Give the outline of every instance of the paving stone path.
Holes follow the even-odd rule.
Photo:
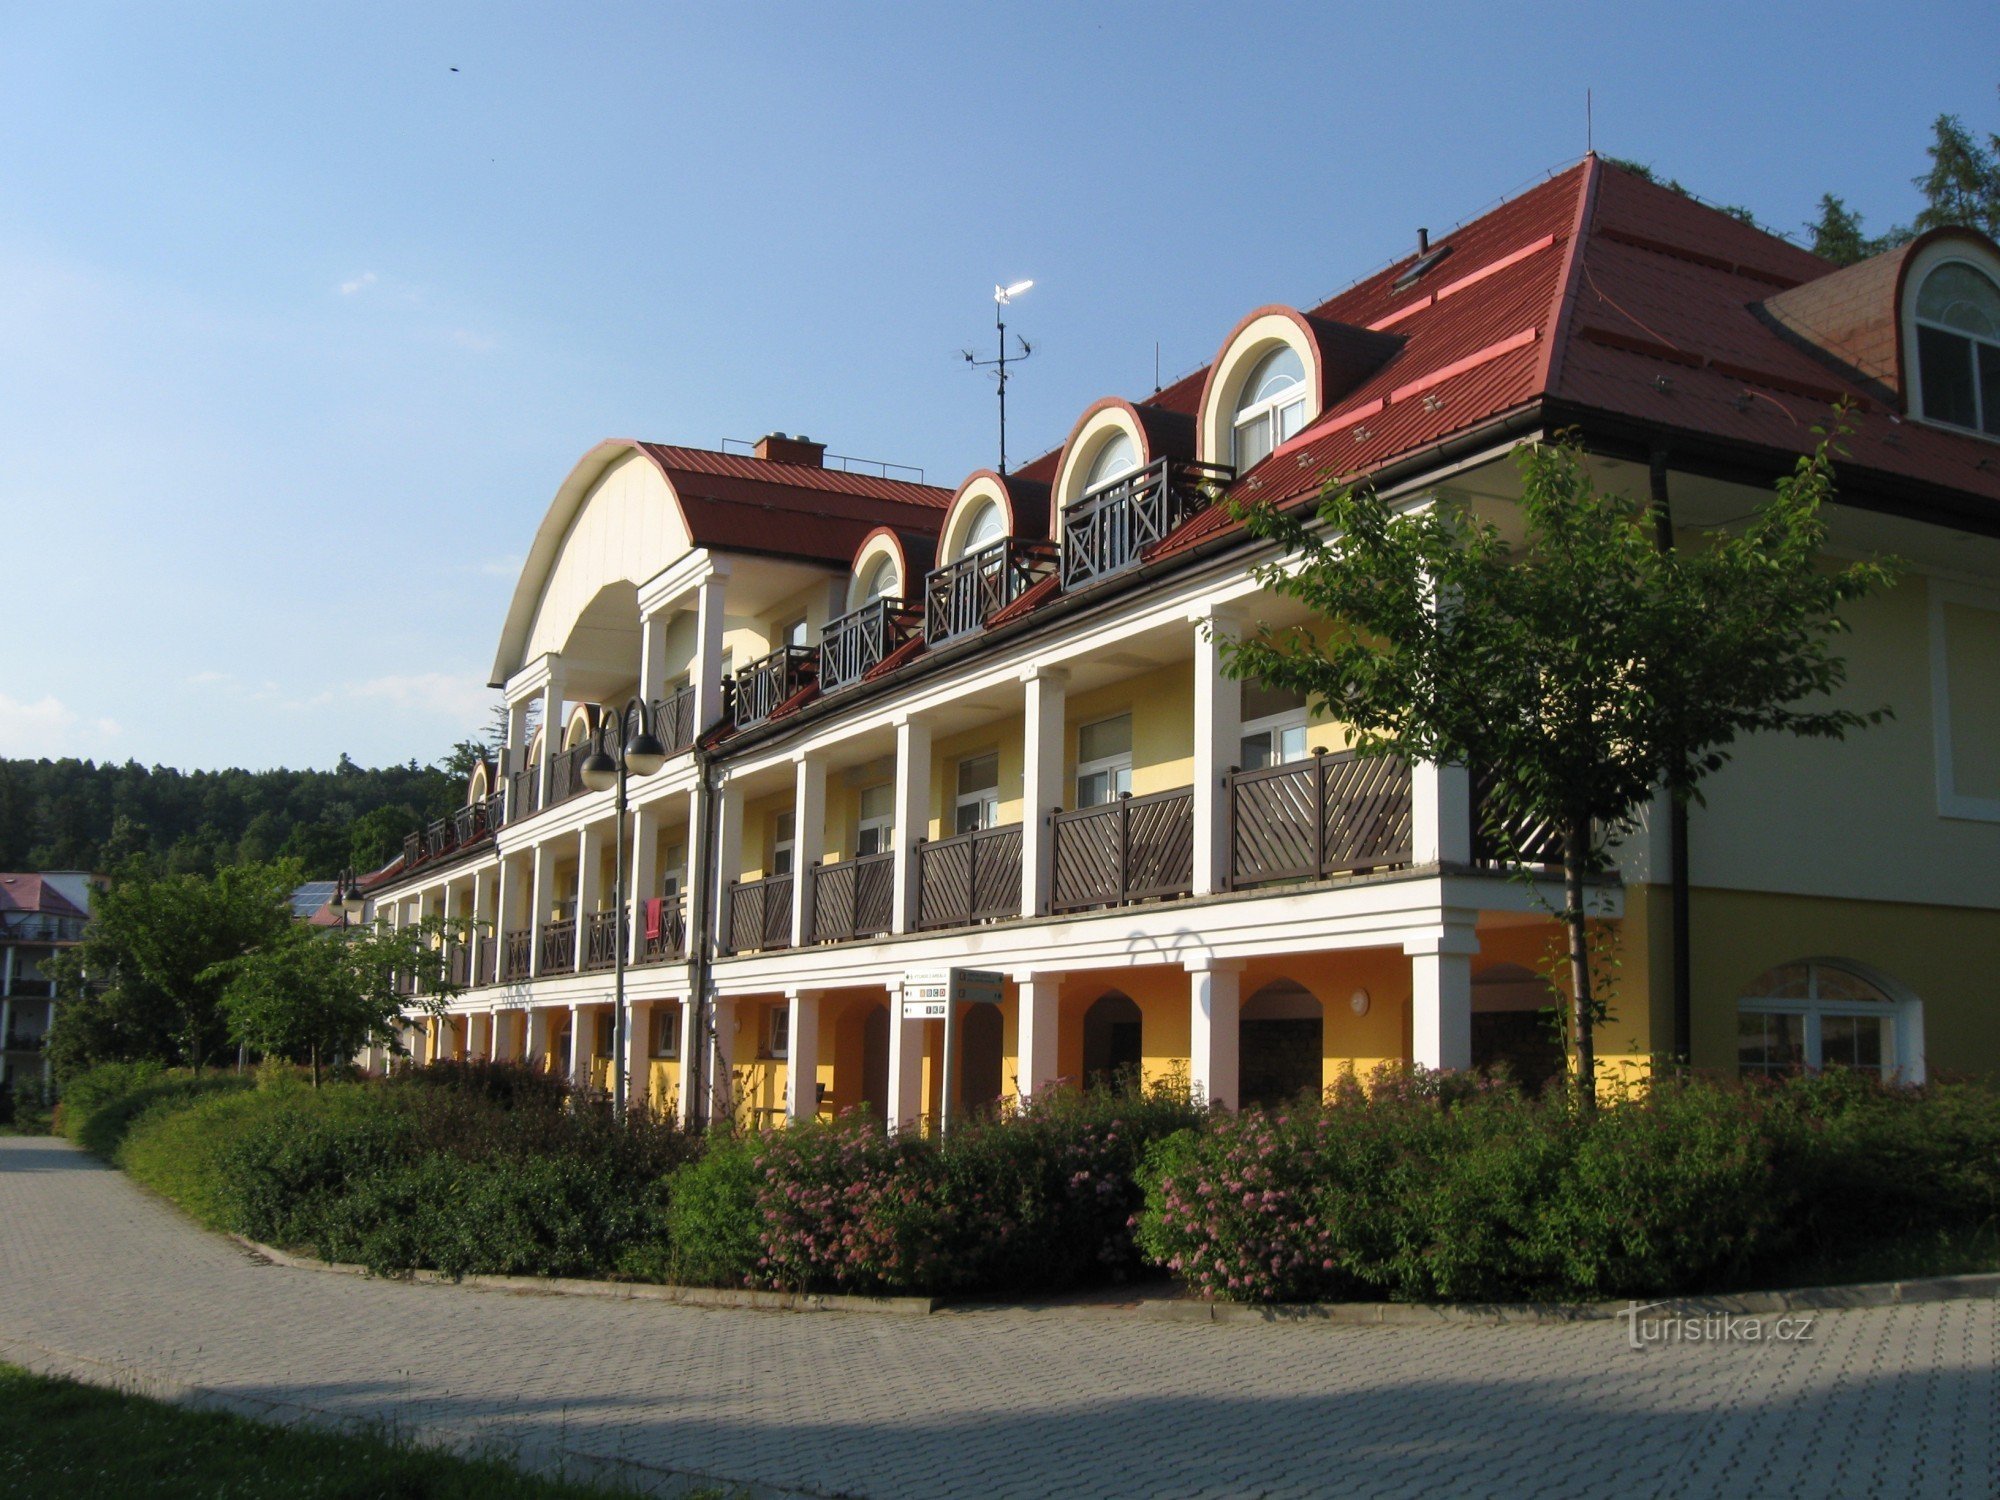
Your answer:
[[[272,1266],[205,1232],[78,1150],[58,1141],[0,1137],[0,1359],[293,1420],[376,1422],[442,1444],[501,1447],[539,1465],[610,1466],[667,1495],[706,1475],[767,1495],[932,1496],[1993,1495],[2000,1486],[2000,1303],[1961,1301],[1818,1314],[1811,1342],[1630,1348],[1624,1325],[1380,1327],[1166,1323],[1116,1307],[964,1310],[929,1317],[719,1310],[385,1282]]]

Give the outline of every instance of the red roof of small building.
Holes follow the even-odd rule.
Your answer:
[[[0,877],[0,914],[36,914],[64,917],[87,918],[88,914],[38,874],[26,873],[2,873]]]

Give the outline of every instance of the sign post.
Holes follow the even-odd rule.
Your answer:
[[[943,1076],[940,1090],[939,1135],[948,1130],[951,1113],[951,1082],[957,1075],[957,1041],[956,1010],[961,1003],[1000,1004],[1004,996],[1004,975],[1000,972],[956,968],[907,971],[902,988],[901,1019],[943,1021]]]

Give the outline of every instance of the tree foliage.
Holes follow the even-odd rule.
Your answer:
[[[220,1001],[224,983],[223,966],[278,940],[293,927],[289,894],[299,879],[299,866],[290,860],[272,864],[229,866],[213,875],[160,874],[141,862],[130,863],[98,897],[82,941],[50,965],[62,998],[48,1044],[55,1071],[65,1077],[101,1061],[159,1059],[199,1069],[228,1042]]]
[[[1661,789],[1699,800],[1701,780],[1724,765],[1737,738],[1764,730],[1835,739],[1885,715],[1823,702],[1845,682],[1844,663],[1831,651],[1847,606],[1890,580],[1881,563],[1825,566],[1823,505],[1833,489],[1830,438],[1785,478],[1738,532],[1713,534],[1694,547],[1662,550],[1644,505],[1595,487],[1583,452],[1560,442],[1521,449],[1521,541],[1455,503],[1398,511],[1372,491],[1329,487],[1312,515],[1254,506],[1241,512],[1251,531],[1280,545],[1285,558],[1260,570],[1261,581],[1335,627],[1324,639],[1306,627],[1265,631],[1223,648],[1230,673],[1319,697],[1348,725],[1361,752],[1484,768],[1493,779],[1484,814],[1503,848],[1510,829],[1538,823],[1563,833],[1573,1032],[1586,1099],[1594,1083],[1591,1029],[1599,1008],[1590,980],[1584,886]]]
[[[310,1063],[317,1088],[324,1064],[378,1042],[394,1043],[398,1018],[408,1006],[434,1013],[458,990],[445,957],[451,945],[465,941],[465,923],[430,917],[422,923],[394,930],[385,923],[364,930],[318,929],[291,923],[263,944],[217,966],[209,976],[222,981],[221,1004],[231,1037],[259,1052]],[[414,977],[414,995],[398,992],[398,975]]]

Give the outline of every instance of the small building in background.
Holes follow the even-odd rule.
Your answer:
[[[45,1044],[54,1020],[57,998],[47,964],[62,952],[80,941],[89,918],[97,878],[82,870],[0,874],[0,1087],[12,1088],[24,1078],[46,1086],[51,1079]]]

